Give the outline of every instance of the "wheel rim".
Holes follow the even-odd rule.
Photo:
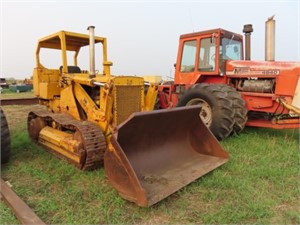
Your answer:
[[[212,121],[212,110],[209,104],[204,100],[199,98],[197,98],[190,100],[186,105],[186,106],[199,105],[201,106],[201,110],[199,114],[200,117],[205,125],[208,127],[211,125]]]

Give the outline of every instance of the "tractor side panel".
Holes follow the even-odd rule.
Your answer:
[[[60,96],[60,89],[58,84],[59,82],[59,70],[51,69],[40,68],[36,68],[35,67],[33,76],[34,90],[34,94],[38,97],[44,99],[54,99],[55,96]]]
[[[294,71],[293,71],[290,73],[285,72],[283,73],[277,77],[276,82],[275,94],[278,95],[290,96],[294,96],[296,88],[297,83],[300,76],[300,71],[298,71],[298,74],[294,73]]]

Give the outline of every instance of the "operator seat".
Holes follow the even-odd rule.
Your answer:
[[[80,67],[76,66],[67,66],[68,68],[68,73],[81,73],[81,71]],[[59,70],[60,74],[62,74],[62,70],[63,66],[60,66]]]

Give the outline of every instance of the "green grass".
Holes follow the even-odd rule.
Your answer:
[[[36,213],[46,224],[187,224],[191,223],[218,224],[300,224],[300,212],[299,139],[299,130],[276,130],[257,128],[247,128],[238,136],[233,136],[221,142],[222,146],[230,153],[230,161],[224,165],[194,182],[150,208],[141,208],[121,198],[105,176],[104,169],[88,172],[82,172],[62,160],[58,159],[30,141],[26,131],[25,121],[17,125],[13,124],[14,120],[11,115],[9,120],[12,137],[12,155],[10,163],[2,168],[1,175],[4,180],[8,180],[13,185],[13,189]],[[16,224],[16,220],[7,208],[1,203],[0,212],[0,224]],[[10,112],[19,108],[5,108]]]
[[[21,93],[14,92],[8,89],[3,89],[2,93],[0,93],[0,99],[5,99],[22,98],[28,98],[35,97],[34,94],[33,90],[25,92],[19,92]]]

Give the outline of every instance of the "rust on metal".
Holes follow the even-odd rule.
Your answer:
[[[39,103],[39,99],[35,97],[31,98],[24,98],[8,99],[0,99],[0,105],[4,106],[5,105],[34,105]]]
[[[228,161],[228,153],[224,151],[219,143],[209,130],[203,123],[199,117],[200,106],[192,106],[158,111],[134,113],[128,120],[118,126],[117,132],[113,134],[111,141],[113,148],[109,148],[104,157],[104,161],[105,171],[112,184],[119,192],[121,196],[128,200],[136,203],[141,206],[150,206],[158,202],[195,180],[223,164]]]
[[[1,179],[1,190],[0,188],[2,198],[12,210],[17,218],[20,222],[22,224],[27,225],[32,224],[36,224],[45,225],[45,223],[36,215],[22,199],[18,197],[16,193]]]

